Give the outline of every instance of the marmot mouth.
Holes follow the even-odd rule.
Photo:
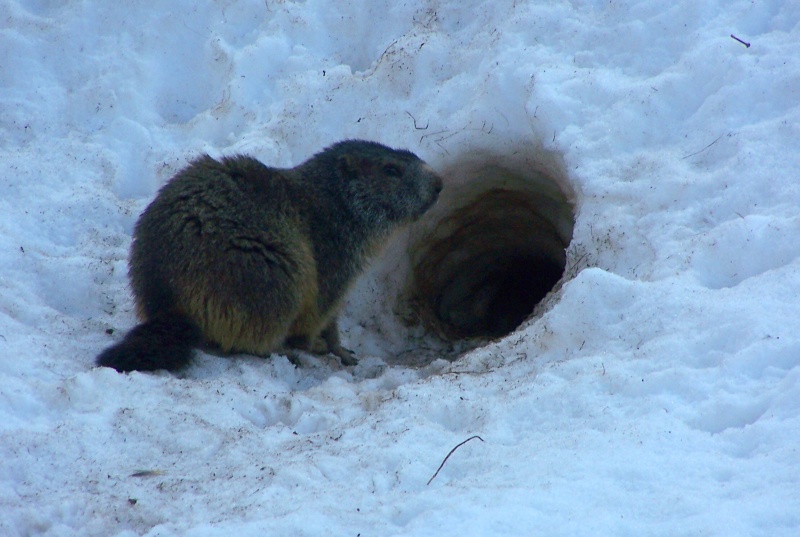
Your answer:
[[[448,167],[442,175],[446,186],[437,204],[411,228],[409,253],[411,269],[404,294],[407,305],[428,329],[449,340],[472,338],[495,338],[512,332],[533,313],[536,306],[555,288],[559,287],[566,267],[566,249],[571,241],[574,224],[574,194],[559,155],[537,149],[534,154],[519,152],[514,156],[470,153],[470,157]]]

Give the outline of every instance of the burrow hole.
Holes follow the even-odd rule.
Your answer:
[[[427,330],[450,342],[493,339],[511,333],[530,317],[545,297],[563,283],[566,265],[566,250],[572,238],[575,217],[574,196],[560,155],[545,150],[530,148],[503,155],[486,152],[473,152],[441,170],[446,185],[438,204],[409,232],[409,271],[401,299],[406,319],[414,323],[421,322]]]

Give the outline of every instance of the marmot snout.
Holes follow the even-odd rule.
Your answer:
[[[142,322],[117,344],[103,351],[96,363],[123,371],[135,370],[178,369],[190,363],[192,349],[206,342],[226,352],[242,352],[263,355],[289,347],[336,354],[346,366],[356,364],[354,356],[340,345],[336,316],[347,291],[368,260],[385,242],[391,231],[418,218],[435,203],[442,188],[442,179],[413,153],[366,141],[352,140],[335,144],[293,169],[273,169],[248,156],[233,156],[218,161],[204,155],[172,178],[159,192],[135,225],[129,267],[137,314]]]

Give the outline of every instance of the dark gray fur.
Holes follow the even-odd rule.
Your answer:
[[[191,361],[192,349],[205,343],[227,352],[242,352],[265,355],[288,347],[337,354],[346,366],[357,363],[353,355],[339,344],[337,313],[351,284],[394,229],[419,217],[434,204],[443,185],[439,176],[413,153],[366,141],[350,140],[333,145],[291,170],[271,168],[248,156],[233,156],[217,161],[206,155],[196,160],[166,183],[135,225],[130,261],[130,276],[140,324],[118,343],[99,354],[97,364],[121,370],[181,369]]]

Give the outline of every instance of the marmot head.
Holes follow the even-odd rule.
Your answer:
[[[331,146],[324,152],[332,152],[336,159],[336,172],[348,204],[356,215],[374,223],[387,225],[406,223],[417,219],[435,203],[443,186],[442,178],[428,165],[411,152],[404,150],[396,150],[378,143],[358,140],[349,140]]]

